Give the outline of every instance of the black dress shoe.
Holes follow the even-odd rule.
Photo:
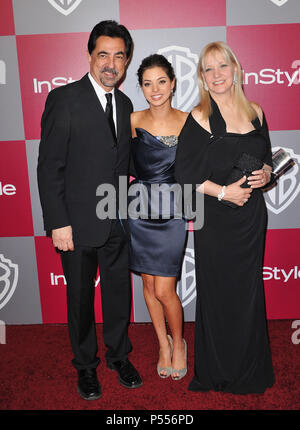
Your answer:
[[[137,388],[141,386],[142,385],[142,381],[140,377],[140,376],[135,368],[128,359],[120,361],[116,361],[112,363],[108,363],[107,366],[112,370],[113,370],[117,371],[119,376],[118,379],[121,385],[127,388]]]
[[[96,369],[84,369],[82,370],[78,370],[78,382],[77,391],[82,398],[86,400],[98,400],[101,396],[101,388],[97,378]]]

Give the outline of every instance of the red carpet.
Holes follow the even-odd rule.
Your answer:
[[[194,323],[185,323],[185,338],[188,344],[188,375],[180,381],[164,380],[159,378],[156,372],[157,344],[152,324],[131,324],[129,330],[134,349],[129,357],[141,374],[144,384],[140,389],[129,390],[119,385],[116,373],[106,368],[104,358],[105,351],[102,339],[102,325],[97,325],[99,344],[99,355],[103,364],[98,367],[98,374],[103,390],[102,398],[97,401],[85,401],[79,397],[76,391],[77,374],[71,363],[72,356],[66,325],[43,325],[7,326],[6,335],[6,345],[0,345],[0,410],[49,410],[107,410],[111,411],[138,410],[261,410],[298,410],[300,406],[300,344],[296,345],[291,342],[292,331],[291,321],[284,320],[268,321],[271,346],[276,383],[262,395],[246,395],[240,396],[213,392],[203,393],[188,392],[187,387],[193,373],[193,337]]]

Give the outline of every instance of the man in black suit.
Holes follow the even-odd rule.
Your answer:
[[[60,251],[62,264],[67,283],[67,303],[69,334],[74,355],[73,364],[78,371],[78,383],[77,390],[84,399],[98,399],[101,395],[101,388],[97,378],[96,368],[99,363],[94,314],[94,302],[95,280],[98,266],[100,275],[103,319],[103,339],[107,348],[106,359],[108,368],[118,371],[120,384],[129,388],[139,387],[142,383],[140,376],[128,359],[128,354],[132,348],[128,335],[131,301],[130,273],[128,267],[128,250],[126,220],[121,220],[117,210],[115,219],[99,219],[95,211],[100,198],[96,196],[97,187],[102,184],[112,184],[118,196],[119,176],[127,176],[130,156],[130,114],[133,110],[131,100],[115,87],[123,77],[132,51],[132,39],[126,28],[113,21],[102,21],[93,28],[88,41],[88,56],[90,71],[81,80],[53,90],[48,95],[41,123],[41,138],[38,163],[38,183],[45,230],[52,232],[53,245]]]

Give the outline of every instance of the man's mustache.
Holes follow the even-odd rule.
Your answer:
[[[115,74],[113,75],[118,76],[118,71],[116,69],[110,68],[106,66],[105,67],[101,69],[101,73],[107,72],[108,73]]]

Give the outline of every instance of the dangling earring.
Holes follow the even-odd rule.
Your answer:
[[[235,85],[236,85],[238,81],[237,82],[237,77],[236,72],[234,72],[233,83]]]
[[[202,81],[204,82],[203,85],[204,89],[207,91],[208,91],[208,87],[206,81]]]

